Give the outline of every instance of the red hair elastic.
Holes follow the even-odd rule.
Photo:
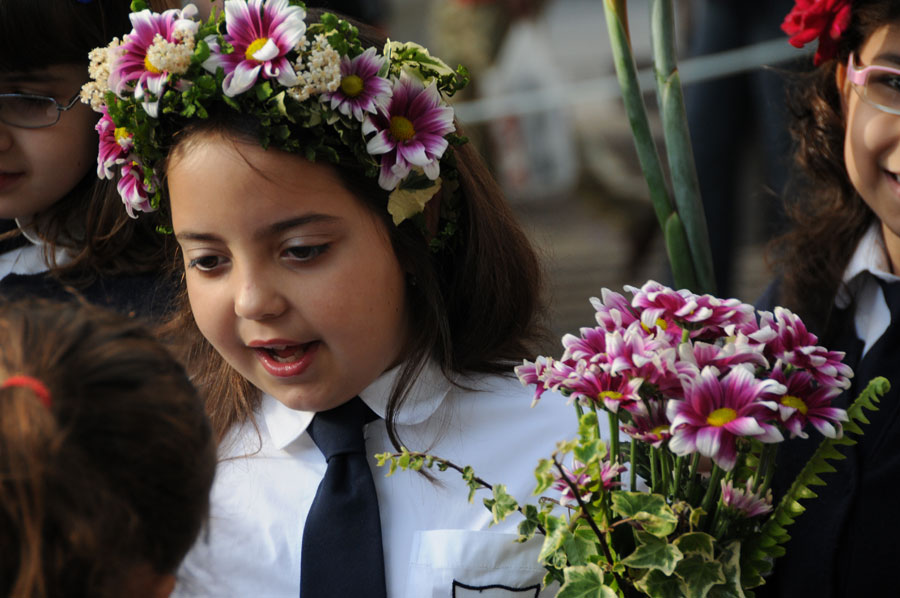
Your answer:
[[[17,387],[24,387],[32,390],[42,404],[49,409],[51,406],[51,395],[47,387],[39,380],[33,377],[25,375],[17,375],[7,378],[0,386],[0,388]]]

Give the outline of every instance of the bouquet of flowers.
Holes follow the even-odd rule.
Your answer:
[[[856,442],[844,432],[860,433],[864,408],[873,409],[887,382],[877,378],[846,411],[832,406],[832,400],[850,385],[851,370],[840,361],[844,354],[823,348],[796,315],[783,308],[758,313],[749,304],[673,289],[651,281],[640,288],[626,287],[632,298],[604,289],[601,299],[592,299],[598,325],[562,338],[564,351],[559,360],[542,356],[515,369],[522,383],[533,386],[535,404],[550,390],[572,402],[579,421],[579,437],[559,442],[555,452],[536,466],[537,494],[544,494],[536,504],[519,505],[500,484],[488,484],[470,469],[423,453],[380,454],[378,458],[391,469],[451,468],[460,471],[472,491],[489,488],[493,495],[484,501],[497,522],[514,512],[521,513],[520,538],[523,542],[540,532],[545,537],[539,558],[548,571],[545,581],[562,583],[558,597],[697,596],[738,597],[759,584],[789,537],[785,529],[803,509],[797,500],[813,496],[808,486],[824,483],[817,476],[831,469],[826,460],[840,457],[834,446]],[[807,438],[812,427],[825,438],[784,497],[774,505],[770,488],[777,445],[787,438]],[[600,437],[604,413],[609,422],[609,438]]]

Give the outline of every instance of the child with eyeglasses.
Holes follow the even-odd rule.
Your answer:
[[[786,555],[776,560],[774,574],[757,595],[786,597],[807,596],[825,597],[898,595],[894,578],[896,537],[900,534],[900,512],[896,507],[896,490],[900,472],[900,197],[900,3],[894,0],[799,0],[782,25],[796,47],[819,39],[813,70],[799,76],[790,98],[797,164],[803,176],[786,196],[795,198],[787,207],[793,226],[778,244],[780,276],[762,301],[764,307],[780,303],[798,312],[827,346],[846,351],[846,362],[855,370],[854,386],[834,403],[845,408],[873,376],[886,376],[893,384],[855,446],[841,448],[848,458],[834,463],[838,473],[822,476],[829,485],[815,490],[819,496],[803,502],[807,509],[788,530],[792,538],[786,545]],[[787,442],[780,451],[774,489],[783,493],[817,443]]]
[[[153,222],[135,222],[123,214],[114,181],[98,181],[96,174],[97,115],[79,99],[81,86],[88,78],[89,50],[131,30],[128,0],[0,0],[0,298],[39,296],[64,299],[79,295],[92,302],[107,305],[123,312],[150,315],[163,312],[172,298],[158,274],[162,269],[162,236],[155,233]],[[176,0],[158,0],[163,6]]]

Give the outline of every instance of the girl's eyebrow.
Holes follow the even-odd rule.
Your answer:
[[[876,56],[873,62],[878,61],[883,61],[892,63],[900,66],[900,55],[892,52],[886,52],[880,54]]]
[[[335,222],[341,220],[337,216],[315,213],[277,222],[266,226],[254,233],[254,238],[257,239],[263,238],[271,234],[278,234],[294,228],[317,222]],[[212,233],[207,233],[188,231],[184,231],[175,234],[175,238],[179,241],[223,242],[222,236]]]

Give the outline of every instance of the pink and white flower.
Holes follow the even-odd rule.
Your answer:
[[[665,441],[671,437],[670,423],[666,415],[666,405],[664,401],[652,399],[646,400],[647,414],[632,414],[632,423],[623,425],[621,429],[633,439],[644,442],[658,449]]]
[[[670,450],[677,455],[685,455],[697,452],[712,459],[718,465],[727,471],[733,468],[737,458],[736,437],[752,437],[764,443],[780,442],[784,439],[779,430],[771,422],[778,407],[774,402],[761,400],[761,396],[784,393],[784,386],[773,380],[757,380],[748,369],[741,367],[734,368],[720,380],[716,368],[708,366],[701,371],[699,376],[688,382],[684,400],[669,400],[666,413],[671,423],[672,438],[669,443]]]
[[[287,0],[226,0],[224,5],[226,29],[224,40],[233,47],[234,51],[227,54],[223,52],[214,35],[205,39],[210,48],[211,54],[202,66],[213,73],[221,66],[226,74],[223,84],[223,90],[226,96],[233,97],[251,89],[260,76],[266,79],[275,79],[282,85],[289,88],[298,84],[300,80],[287,56],[297,45],[306,32],[305,10],[299,6],[291,6]]]
[[[788,377],[779,365],[774,368],[770,377],[784,385],[787,389],[783,395],[771,398],[777,402],[781,419],[792,438],[797,437],[808,438],[804,430],[808,422],[827,438],[839,438],[842,433],[842,421],[848,421],[847,411],[832,406],[833,399],[840,394],[841,390],[833,386],[825,386],[816,384],[812,375],[807,371],[795,370]]]
[[[753,478],[746,480],[745,488],[734,488],[731,481],[721,480],[722,498],[723,505],[745,518],[750,518],[769,513],[773,510],[772,501],[772,493],[770,488],[764,496],[753,490]]]
[[[330,101],[332,109],[336,109],[347,116],[351,116],[362,122],[366,113],[376,114],[378,107],[384,105],[391,96],[391,85],[389,80],[377,75],[384,64],[384,59],[376,54],[375,48],[370,48],[355,58],[342,57],[340,66],[341,74],[341,85],[336,91],[323,93],[321,97],[325,101]]]
[[[633,293],[632,306],[641,311],[641,321],[646,329],[651,330],[661,322],[689,328],[695,331],[691,336],[694,338],[712,334],[720,335],[728,326],[741,326],[754,321],[754,308],[735,299],[721,299],[708,295],[697,295],[686,290],[674,290],[654,281],[648,281],[639,289],[627,285],[626,289]]]
[[[759,330],[749,336],[752,340],[765,343],[764,354],[773,361],[778,360],[783,363],[808,371],[820,384],[845,389],[850,388],[850,379],[853,374],[852,369],[841,361],[844,356],[843,352],[828,350],[821,346],[817,345],[818,339],[813,333],[809,332],[800,318],[789,310],[781,307],[776,307],[774,312],[761,312]]]
[[[521,383],[525,386],[530,384],[535,386],[532,406],[538,402],[542,395],[547,389],[545,382],[547,371],[552,365],[552,360],[542,356],[538,356],[534,363],[524,360],[522,365],[515,367],[514,370]]]
[[[362,125],[363,135],[375,134],[367,142],[367,152],[374,156],[381,156],[381,167],[378,184],[385,190],[393,190],[409,174],[413,167],[421,167],[429,179],[436,180],[440,172],[440,159],[449,145],[445,136],[455,130],[452,108],[444,103],[435,82],[431,82],[427,87],[413,77],[404,74],[394,83],[392,96],[387,104],[379,108],[375,114],[367,116]]]
[[[109,116],[106,106],[101,106],[102,115],[94,129],[99,133],[99,145],[97,174],[100,179],[113,179],[116,175],[114,168],[128,160],[130,152],[133,146],[132,135],[123,128],[116,128],[115,124]]]
[[[145,10],[129,15],[134,29],[126,35],[120,45],[110,48],[111,58],[111,66],[109,78],[109,87],[120,97],[125,97],[126,93],[133,91],[135,99],[142,102],[143,109],[153,118],[158,117],[158,103],[169,77],[168,64],[154,64],[152,51],[161,44],[170,44],[176,46],[185,43],[193,44],[193,36],[199,24],[190,18],[196,13],[196,8],[190,5],[183,10],[171,9],[160,14]]]
[[[141,165],[135,160],[124,162],[121,172],[121,177],[116,186],[123,200],[128,214],[131,218],[136,218],[134,211],[150,212],[154,211],[150,201],[150,196],[155,190],[144,184],[145,174]]]

